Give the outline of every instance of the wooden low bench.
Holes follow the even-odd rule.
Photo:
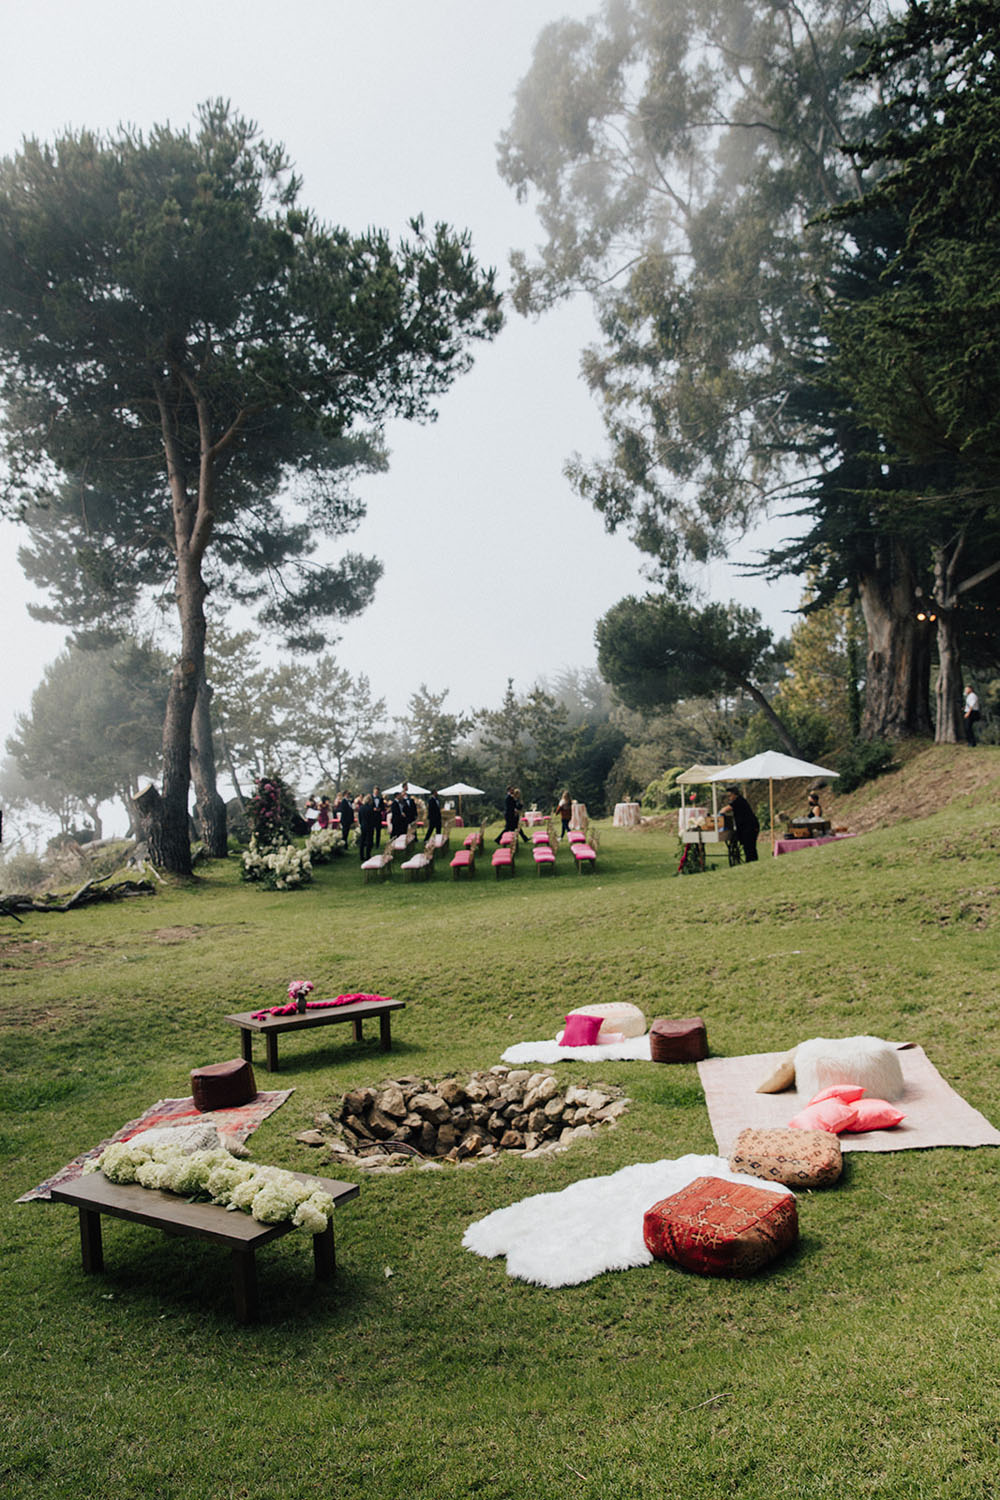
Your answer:
[[[355,1041],[361,1041],[363,1020],[377,1016],[379,1020],[381,1050],[388,1051],[391,1047],[391,1011],[405,1007],[405,1002],[388,999],[359,1001],[339,1006],[317,1008],[286,1015],[270,1015],[258,1020],[253,1012],[234,1013],[225,1017],[226,1021],[241,1028],[241,1056],[252,1064],[252,1037],[255,1032],[264,1035],[266,1050],[266,1067],[268,1071],[278,1071],[277,1037],[281,1033],[347,1022],[353,1023]]]
[[[468,878],[473,878],[475,871],[475,856],[473,848],[464,848],[455,852],[450,862],[453,878],[457,880],[463,870]]]
[[[260,1246],[283,1236],[294,1228],[289,1220],[279,1224],[261,1224],[242,1211],[231,1211],[210,1202],[191,1202],[181,1196],[132,1184],[115,1184],[98,1172],[84,1175],[51,1190],[51,1199],[78,1207],[83,1271],[88,1274],[97,1274],[104,1268],[101,1217],[106,1215],[158,1228],[171,1235],[203,1239],[226,1246],[231,1251],[236,1318],[242,1323],[256,1322],[259,1312],[255,1252]],[[332,1216],[325,1231],[313,1237],[315,1276],[320,1280],[330,1280],[337,1270]],[[317,1180],[338,1205],[359,1196],[358,1185],[296,1173],[301,1180]]]
[[[496,879],[499,880],[502,869],[508,871],[512,877],[514,873],[514,849],[507,847],[496,849],[491,857],[491,863]]]
[[[592,871],[595,867],[597,851],[591,846],[585,843],[573,843],[570,848],[575,860],[578,873],[582,873],[585,868]]]

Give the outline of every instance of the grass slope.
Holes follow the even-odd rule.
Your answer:
[[[108,1221],[104,1276],[82,1276],[75,1213],[58,1205],[12,1203],[16,1196],[161,1096],[187,1093],[188,1069],[238,1052],[225,1012],[280,1000],[290,977],[311,977],[322,994],[362,987],[404,998],[389,1058],[337,1028],[283,1040],[281,1073],[257,1081],[295,1087],[290,1100],[251,1139],[254,1158],[309,1171],[322,1164],[293,1137],[348,1087],[410,1072],[436,1076],[493,1064],[508,1043],[551,1035],[571,1002],[626,997],[651,1015],[703,1015],[716,1053],[780,1049],[811,1035],[867,1032],[919,1041],[952,1084],[994,1121],[1000,1120],[1000,1044],[994,1023],[998,947],[996,818],[1000,752],[977,751],[977,787],[936,814],[807,854],[677,880],[674,838],[604,829],[597,873],[540,879],[523,862],[514,880],[496,883],[484,867],[470,884],[363,886],[353,861],[322,870],[307,891],[274,895],[240,885],[235,864],[212,866],[198,882],[142,900],[4,924],[0,994],[0,1218],[0,1379],[6,1418],[0,1438],[0,1485],[8,1497],[341,1496],[436,1500],[443,1496],[677,1497],[979,1497],[990,1493],[1000,1458],[1000,1380],[994,1351],[1000,1265],[995,1226],[998,1158],[993,1150],[851,1155],[840,1186],[801,1199],[798,1253],[751,1282],[709,1281],[656,1265],[555,1292],[525,1286],[459,1247],[467,1223],[500,1205],[628,1164],[714,1148],[695,1069],[634,1064],[560,1065],[566,1082],[622,1082],[635,1104],[617,1128],[556,1158],[363,1179],[361,1198],[338,1216],[338,1279],[328,1288],[313,1283],[308,1242],[292,1234],[259,1255],[263,1323],[247,1330],[233,1324],[228,1264],[218,1249]]]

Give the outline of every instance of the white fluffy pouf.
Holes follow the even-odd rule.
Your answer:
[[[870,1036],[856,1036],[843,1039],[814,1038],[801,1044],[795,1050],[795,1087],[800,1096],[809,1099],[822,1090],[834,1084],[852,1084],[863,1086],[869,1097],[892,1101],[900,1098],[904,1091],[902,1072],[896,1048],[889,1042]]]
[[[598,1043],[603,1045],[605,1034],[617,1033],[627,1039],[643,1036],[648,1029],[643,1012],[636,1005],[626,1002],[605,1002],[603,1003],[586,1004],[574,1008],[574,1013],[601,1017],[603,1022],[598,1038]]]

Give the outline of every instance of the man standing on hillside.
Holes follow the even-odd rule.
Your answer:
[[[970,685],[964,688],[965,702],[963,719],[966,742],[970,746],[975,747],[977,743],[975,729],[975,725],[981,717],[978,696]]]

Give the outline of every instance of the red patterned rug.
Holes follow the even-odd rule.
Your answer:
[[[99,1156],[109,1144],[128,1140],[143,1130],[193,1121],[214,1123],[219,1131],[243,1144],[264,1120],[287,1100],[292,1090],[283,1090],[260,1092],[248,1104],[207,1112],[199,1112],[192,1097],[161,1100],[151,1106],[139,1117],[122,1126],[114,1135],[77,1157],[49,1178],[16,1200],[22,1202],[49,1200],[52,1188],[74,1179],[82,1173],[85,1163]]]

